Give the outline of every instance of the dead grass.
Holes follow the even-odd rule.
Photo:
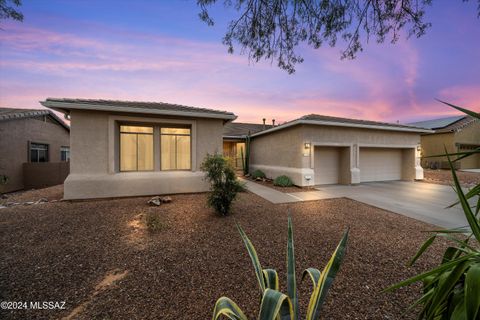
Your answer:
[[[437,263],[443,247],[437,243],[414,268],[406,268],[405,264],[427,237],[423,231],[432,227],[423,223],[347,199],[338,199],[279,205],[273,205],[250,193],[242,193],[234,206],[232,216],[218,217],[206,204],[206,194],[177,195],[172,197],[174,202],[153,208],[146,204],[147,198],[138,198],[73,202],[65,201],[34,206],[20,206],[0,210],[0,299],[11,301],[66,301],[67,310],[27,310],[7,311],[2,314],[2,319],[53,318],[70,317],[76,319],[209,319],[215,302],[220,296],[226,295],[238,303],[250,318],[255,318],[258,311],[258,289],[250,261],[235,227],[235,220],[241,224],[255,245],[263,266],[277,269],[280,275],[282,290],[285,289],[285,256],[287,212],[291,212],[294,222],[298,277],[306,266],[323,268],[346,227],[351,226],[351,234],[344,263],[329,295],[324,311],[324,319],[398,319],[407,306],[420,294],[420,288],[416,286],[390,293],[381,293],[382,288],[430,267]],[[145,232],[145,216],[156,213],[168,227],[157,233]],[[298,284],[301,308],[305,310],[311,287],[310,282]],[[415,319],[414,315],[407,315],[405,319]]]

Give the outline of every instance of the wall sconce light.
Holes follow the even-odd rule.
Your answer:
[[[306,149],[310,149],[311,145],[309,142],[305,142],[304,144],[304,148]]]
[[[422,146],[418,145],[416,150],[420,152],[421,151],[421,147]]]

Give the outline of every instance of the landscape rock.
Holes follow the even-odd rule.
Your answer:
[[[152,206],[160,206],[162,203],[162,201],[160,197],[158,196],[154,196],[156,197],[151,198],[147,203],[151,205]]]
[[[48,199],[46,198],[41,198],[34,203],[35,204],[45,203],[48,202]]]
[[[164,196],[166,197],[161,197],[160,199],[162,203],[168,203],[172,202],[172,198],[168,196]]]

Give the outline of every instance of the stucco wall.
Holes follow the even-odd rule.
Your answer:
[[[44,122],[44,117],[39,118],[32,118],[4,121],[0,122],[0,174],[5,174],[9,177],[9,181],[7,185],[0,185],[0,193],[13,191],[23,189],[23,173],[22,166],[24,162],[29,162],[29,154],[28,150],[29,142],[49,144],[49,162],[60,162],[60,151],[61,147],[70,145],[68,131],[60,125],[48,119]]]
[[[415,155],[414,149],[420,144],[420,134],[416,133],[393,131],[314,125],[298,125],[293,127],[268,134],[257,136],[252,139],[252,147],[251,170],[259,169],[265,172],[268,177],[272,178],[284,174],[289,175],[296,185],[304,186],[311,185],[312,181],[307,179],[314,176],[313,150],[315,145],[347,147],[352,156],[340,165],[344,168],[349,163],[351,172],[341,172],[341,182],[359,183],[358,154],[358,149],[362,146],[395,147],[404,149],[410,148]],[[410,154],[404,158],[409,161],[404,165],[412,168],[405,168],[406,175],[410,179],[419,179],[424,178],[419,163]],[[306,142],[310,143],[312,147],[308,149],[303,148]],[[407,173],[417,172],[413,175]]]
[[[421,136],[422,146],[422,157],[426,157],[445,153],[445,146],[450,154],[451,153],[459,152],[458,147],[459,144],[474,145],[480,145],[480,121],[476,121],[476,122],[464,128],[458,132],[430,134]],[[480,168],[480,155],[476,155],[460,160],[458,167],[463,169],[472,168]],[[422,158],[422,165],[425,167],[430,167],[433,163],[437,163],[442,167],[447,167],[447,157],[433,157],[431,158]]]
[[[201,164],[207,153],[222,153],[222,143],[223,120],[216,119],[156,117],[151,115],[133,114],[117,114],[102,112],[71,110],[71,173],[65,182],[65,199],[77,199],[164,194],[196,192],[208,191],[208,185],[203,179],[203,173],[199,171]],[[118,172],[118,122],[159,125],[178,124],[190,125],[192,129],[192,170],[184,171],[159,171],[159,166],[155,165],[155,170],[148,172]],[[159,162],[159,136],[154,136],[154,146],[155,159]]]

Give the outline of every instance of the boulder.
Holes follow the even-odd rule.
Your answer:
[[[162,201],[160,197],[158,196],[154,196],[156,197],[151,198],[147,203],[152,206],[160,206],[162,203]]]
[[[168,203],[172,202],[172,198],[168,196],[163,196],[165,197],[161,197],[160,199],[162,203]]]

